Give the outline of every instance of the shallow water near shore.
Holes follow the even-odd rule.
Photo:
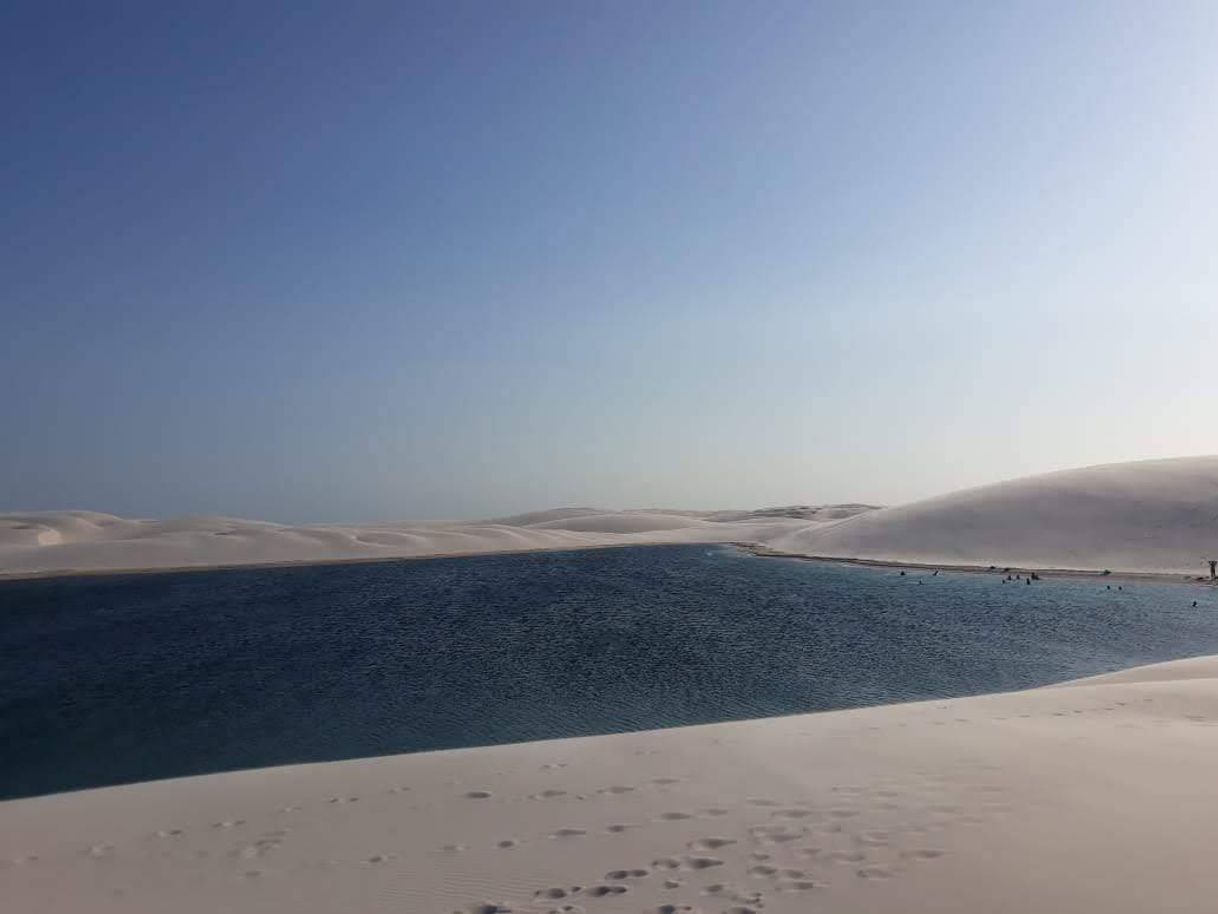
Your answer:
[[[756,558],[729,547],[663,546],[371,564],[0,582],[0,798],[232,769],[673,726],[1022,688],[1155,661],[1218,652],[1218,593],[1188,584],[1111,584],[1086,579],[1003,584],[1001,575],[920,572]]]

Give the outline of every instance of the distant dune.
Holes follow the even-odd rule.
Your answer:
[[[811,525],[795,531],[781,531],[765,543],[775,550],[807,555],[905,562],[1202,574],[1205,559],[1218,559],[1218,455],[1095,466],[1029,477],[961,491],[900,506],[865,513],[835,523]]]
[[[592,507],[565,507],[475,522],[411,522],[357,525],[287,525],[223,517],[142,520],[84,511],[0,514],[0,575],[339,561],[670,543],[754,542],[790,554],[914,563],[1194,574],[1206,572],[1205,560],[1218,557],[1218,455],[1095,466],[1002,482],[884,509],[865,504],[797,505],[750,510],[697,511],[656,509],[615,511]]]
[[[745,511],[730,511],[714,512],[704,515],[705,519],[718,521],[749,520],[768,518],[790,518],[816,521],[820,523],[847,518],[866,512],[877,510],[878,506],[866,504],[834,504],[832,505],[798,505],[768,508]]]
[[[292,526],[224,517],[191,517],[163,520],[128,519],[96,512],[72,511],[0,514],[0,576],[78,572],[297,563],[567,549],[661,543],[761,541],[804,526],[804,521],[772,513],[725,512],[730,518],[711,520],[706,513],[682,511],[611,511],[593,508],[561,508],[481,522],[408,522],[393,524]]]

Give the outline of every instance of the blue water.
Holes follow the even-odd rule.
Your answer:
[[[238,768],[659,727],[1018,688],[1164,659],[1218,651],[1218,594],[1188,584],[1106,584],[1094,580],[1007,584],[992,575],[910,573],[746,556],[728,547],[671,546],[372,564],[19,581],[0,583],[0,798]]]

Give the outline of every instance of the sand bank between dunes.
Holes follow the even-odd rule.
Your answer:
[[[0,895],[21,912],[395,912],[558,914],[874,912],[1212,912],[1218,887],[1211,851],[1218,837],[1218,658],[1207,656],[1022,692],[648,732],[275,768],[80,792],[0,804]]]

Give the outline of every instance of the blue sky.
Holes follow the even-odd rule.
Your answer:
[[[0,16],[0,116],[3,120],[0,226],[0,510],[82,508],[149,516],[220,513],[290,521],[482,516],[553,505],[717,507],[846,500],[894,502],[1024,473],[1097,462],[1217,451],[1213,399],[1218,390],[1218,6],[1210,3],[515,3],[183,4],[8,3]]]

